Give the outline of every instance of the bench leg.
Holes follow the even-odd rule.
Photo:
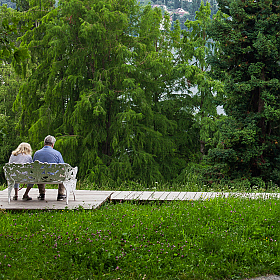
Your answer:
[[[8,182],[8,204],[10,204],[11,198],[11,193],[14,186],[14,182]]]
[[[65,186],[66,194],[66,205],[68,205],[69,197],[70,193],[72,192],[74,196],[74,200],[75,200],[75,196],[76,182],[78,180],[70,180],[72,181],[64,182],[63,181],[64,188]]]
[[[66,187],[65,190],[66,188],[66,205],[68,205],[69,195],[70,192],[69,191]]]
[[[76,187],[77,179],[73,180],[71,182],[72,187],[71,185],[71,188],[73,193],[74,201],[76,200],[76,195],[75,190],[76,192]]]

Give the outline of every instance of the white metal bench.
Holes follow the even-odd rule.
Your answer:
[[[13,163],[6,163],[3,168],[8,185],[8,203],[10,203],[11,197],[11,192],[14,187],[14,183],[25,184],[59,184],[63,183],[66,191],[66,204],[68,204],[68,200],[70,192],[72,192],[75,200],[75,196],[76,184],[77,181],[76,176],[78,169],[77,167],[73,168],[69,164],[65,163],[53,164],[55,163],[43,163],[36,161],[32,163],[19,164]]]

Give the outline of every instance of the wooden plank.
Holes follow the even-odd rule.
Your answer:
[[[162,201],[166,199],[166,197],[171,193],[169,192],[163,192],[163,193],[158,200]]]
[[[195,192],[187,192],[183,198],[185,200],[194,200],[198,199],[198,195],[197,194],[199,193]]]
[[[120,195],[121,191],[117,191],[113,192],[113,194],[111,196],[111,200],[113,200]]]
[[[170,192],[166,198],[164,199],[169,201],[176,200],[177,200],[178,195],[179,197],[180,192]]]
[[[197,197],[195,198],[204,200],[211,199],[219,197],[223,197],[223,198],[227,197],[227,194],[226,193],[216,192],[199,192],[198,194],[197,192]]]
[[[155,191],[146,191],[142,192],[142,193],[138,198],[138,200],[149,200],[149,199],[154,192]]]
[[[111,200],[125,200],[127,196],[131,194],[133,192],[131,191],[119,191],[117,195],[114,194],[111,196]]]
[[[232,193],[229,195],[233,197],[246,198],[251,198],[255,197],[255,194],[243,193]]]
[[[37,200],[38,193],[38,189],[34,188],[35,189],[31,189],[29,195],[34,199],[30,201],[23,201],[21,198],[25,191],[24,189],[19,192],[20,193],[19,200],[15,201],[13,199],[9,205],[8,203],[7,194],[7,190],[1,191],[0,204],[0,208],[5,209],[59,209],[74,209],[79,207],[83,207],[85,209],[94,209],[101,206],[111,195],[113,191],[102,191],[80,190],[76,190],[76,198],[75,202],[71,193],[69,199],[69,203],[70,204],[66,205],[65,201],[57,201],[57,189],[46,189],[46,200],[42,201]]]
[[[82,202],[70,203],[67,205],[64,203],[46,202],[37,202],[33,203],[29,202],[24,204],[14,203],[8,204],[8,203],[4,205],[2,203],[0,206],[1,209],[12,210],[33,210],[38,209],[36,210],[53,209],[75,209],[81,207],[85,208],[86,209],[93,209],[102,205],[103,201],[97,201],[94,203],[84,203]]]
[[[217,197],[222,198],[227,198],[229,194],[230,193],[217,192],[213,192],[213,194],[212,198],[219,198]]]
[[[166,195],[166,192],[153,192],[149,198],[147,199],[150,201],[156,200],[154,201],[158,200],[162,200],[160,199],[162,198],[165,193]],[[164,197],[166,197],[165,195]]]
[[[210,199],[212,195],[212,193],[203,192],[199,192],[201,193],[198,193],[199,199],[206,200],[206,199]]]
[[[221,194],[217,192],[211,192],[211,196],[210,199],[213,199],[221,196]]]
[[[229,194],[231,193],[225,192],[216,192],[215,195],[215,197],[225,198],[229,197]]]
[[[142,195],[143,191],[134,191],[126,197],[125,200],[138,200],[141,195]]]
[[[177,198],[177,200],[183,201],[181,200],[187,200],[185,199],[187,192],[180,192],[180,193]]]
[[[279,194],[275,193],[231,193],[230,196],[245,198],[254,199],[266,199],[275,198],[279,198]]]
[[[89,193],[93,193],[97,195],[101,195],[105,194],[105,195],[114,193],[114,191],[95,190],[94,190],[77,190],[74,192],[78,195],[79,194]],[[7,188],[1,191],[0,192],[0,196],[8,196],[8,190]],[[51,189],[46,188],[46,193],[50,192],[53,193],[57,193],[57,188],[49,188]],[[37,191],[37,195],[39,193],[38,188],[33,188],[29,191],[34,195]],[[19,191],[19,194],[23,195],[26,189],[27,188],[24,188]],[[13,191],[12,192],[13,194]]]
[[[41,203],[40,205],[37,203],[31,203],[23,205],[17,204],[12,204],[0,205],[1,210],[2,209],[11,210],[43,210],[50,209],[48,210],[72,209],[76,209],[80,207],[84,208],[85,209],[95,209],[101,206],[104,202],[105,201],[95,201],[97,202],[87,203],[82,203],[84,202],[78,203],[72,203],[67,205],[64,203],[59,204],[57,203],[50,203],[48,202],[44,204]]]
[[[267,199],[275,197],[276,198],[280,198],[280,193],[234,193],[212,192],[168,192],[138,191],[118,191],[86,190],[76,190],[76,198],[75,202],[71,193],[69,197],[69,204],[66,205],[65,201],[57,201],[57,189],[46,189],[46,200],[42,201],[38,201],[37,198],[39,192],[37,188],[32,188],[30,191],[30,195],[34,199],[30,201],[24,201],[21,199],[26,189],[19,190],[19,200],[15,201],[11,200],[11,204],[8,204],[8,190],[6,189],[0,192],[0,208],[4,209],[74,209],[80,207],[87,209],[95,209],[101,206],[106,201],[111,198],[111,200],[132,200],[132,199],[152,201],[153,200],[189,200],[208,199],[218,197],[227,197],[231,196],[254,199],[256,198]]]
[[[251,194],[251,196],[249,197],[254,198],[260,198],[264,199],[271,198],[279,198],[279,193],[254,193],[256,194]]]

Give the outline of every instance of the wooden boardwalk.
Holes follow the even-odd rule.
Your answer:
[[[19,196],[17,201],[11,200],[11,204],[8,204],[8,193],[7,189],[0,191],[0,209],[18,210],[37,209],[65,209],[66,207],[69,209],[74,209],[79,207],[83,207],[85,209],[95,209],[101,206],[104,202],[108,200],[113,192],[111,191],[102,191],[80,190],[76,190],[76,199],[74,202],[73,194],[70,194],[69,198],[68,205],[66,205],[66,201],[57,201],[57,189],[46,189],[46,200],[42,201],[37,200],[38,192],[38,188],[34,188],[30,190],[29,195],[33,199],[29,201],[23,201],[22,197],[26,189],[19,190]],[[12,196],[14,195],[14,191],[12,189]]]
[[[109,191],[87,190],[76,190],[76,198],[75,202],[71,193],[69,197],[69,203],[67,206],[65,201],[57,201],[57,189],[46,189],[46,201],[37,201],[38,192],[38,188],[32,188],[29,194],[34,199],[30,201],[23,201],[21,198],[26,189],[19,190],[19,200],[15,201],[13,199],[9,205],[8,202],[8,193],[7,189],[0,191],[0,209],[20,210],[35,209],[74,209],[82,206],[85,209],[94,209],[98,208],[107,201],[119,202],[126,201],[182,201],[186,200],[190,201],[195,200],[205,200],[220,197],[226,198],[230,196],[235,196],[252,199],[259,198],[265,199],[273,197],[280,199],[280,194],[274,193],[233,193],[211,192],[177,192],[143,191]]]
[[[280,194],[274,193],[245,193],[213,192],[167,192],[145,191],[116,191],[112,193],[110,199],[113,201],[127,201],[131,200],[148,201],[169,201],[176,200],[180,201],[187,200],[191,201],[194,200],[205,200],[214,198],[218,197],[222,197],[226,198],[232,196],[255,199],[260,198],[265,199],[273,197],[280,198]]]

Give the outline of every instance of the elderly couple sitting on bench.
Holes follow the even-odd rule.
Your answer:
[[[32,150],[30,144],[26,143],[21,143],[12,153],[9,160],[9,163],[31,163],[37,161],[44,163],[65,163],[60,152],[54,149],[54,145],[56,141],[55,137],[49,135],[44,138],[44,147],[41,149],[35,152],[33,159],[31,158]],[[64,200],[66,198],[64,185],[61,182],[58,186],[58,193],[57,200],[60,201]],[[38,183],[39,195],[37,200],[45,200],[45,184]],[[25,192],[22,199],[25,200],[33,200],[28,194],[30,190],[33,186],[33,184],[28,184]],[[14,201],[18,199],[18,194],[19,184],[15,183],[14,187],[15,191],[15,195],[13,197]]]

